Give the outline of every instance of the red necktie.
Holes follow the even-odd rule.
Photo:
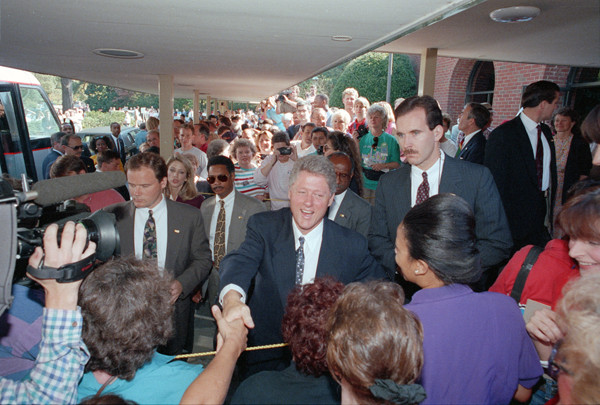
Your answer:
[[[538,123],[537,130],[537,144],[535,161],[537,178],[538,182],[538,186],[539,190],[542,190],[543,166],[543,149],[541,133],[542,134],[541,126]]]
[[[417,192],[416,201],[416,205],[420,204],[429,198],[429,194],[430,190],[426,172],[422,172],[423,177],[423,181],[418,188]]]

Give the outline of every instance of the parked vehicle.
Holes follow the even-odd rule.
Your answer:
[[[33,182],[42,179],[42,162],[51,149],[50,135],[60,130],[59,119],[51,103],[39,82],[32,73],[20,70],[0,66],[0,173],[6,173],[18,179],[24,172]]]
[[[137,153],[137,147],[135,143],[135,135],[141,130],[136,127],[122,127],[121,132],[119,137],[123,140],[127,157]],[[102,126],[104,127],[99,127],[84,129],[77,134],[82,138],[82,142],[87,144],[89,146],[93,138],[97,138],[101,136],[111,136],[110,126]]]

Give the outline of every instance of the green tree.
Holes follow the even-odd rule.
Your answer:
[[[120,107],[114,104],[118,98],[118,95],[115,89],[111,87],[97,84],[89,83],[84,91],[87,96],[87,102],[91,110],[97,110],[108,111],[110,107]]]
[[[356,88],[360,96],[365,97],[372,103],[385,100],[386,94],[388,63],[388,53],[382,53],[370,52],[355,59],[347,65],[335,83],[333,90],[330,94],[330,105],[342,108],[341,94],[345,88],[351,87]],[[393,59],[392,84],[391,91],[391,101],[399,97],[409,97],[415,95],[417,90],[417,81],[409,59],[406,55],[394,54]]]

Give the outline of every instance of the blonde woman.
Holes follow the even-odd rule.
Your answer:
[[[181,155],[177,155],[168,159],[167,166],[167,186],[164,190],[165,196],[171,200],[191,205],[199,209],[204,199],[196,190],[195,183],[195,175],[193,167],[187,158]]]

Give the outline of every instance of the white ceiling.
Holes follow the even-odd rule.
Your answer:
[[[586,67],[600,67],[600,1],[596,0],[489,0],[464,11],[402,37],[378,49],[385,52],[408,53],[420,53],[423,48],[438,48],[438,55],[474,59],[551,64]],[[489,17],[490,11],[515,5],[539,7],[541,14],[530,22],[509,24],[493,22]]]
[[[440,55],[490,59],[600,66],[598,0],[530,0],[510,2],[506,0],[369,0],[303,1],[263,0],[252,2],[241,0],[219,1],[173,0],[58,0],[46,1],[24,0],[1,0],[0,5],[0,65],[153,93],[158,93],[158,74],[174,75],[175,97],[191,98],[194,88],[217,99],[236,100],[258,100],[375,48],[418,54],[424,47],[438,47]],[[532,23],[511,25],[494,23],[485,17],[489,11],[508,4],[539,5],[543,13]],[[143,52],[145,58],[132,60],[113,59],[94,55],[92,50],[97,48],[117,48]],[[349,35],[354,39],[349,42],[333,42],[332,35]],[[417,31],[396,41],[392,41],[413,30]],[[521,48],[529,50],[524,57]]]

